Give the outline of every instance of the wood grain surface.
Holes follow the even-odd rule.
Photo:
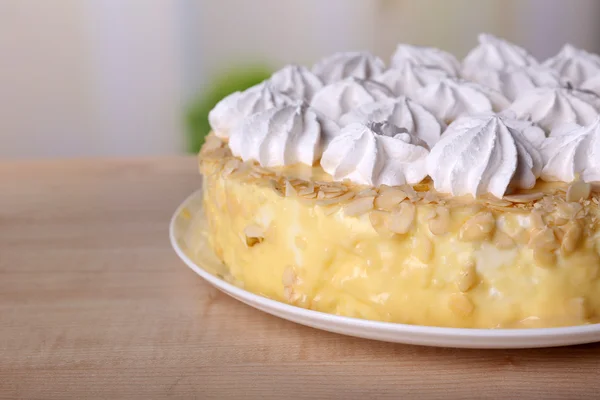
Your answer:
[[[178,204],[201,184],[194,158],[166,158],[162,159],[20,162],[0,162],[0,399],[154,399],[167,398],[196,399],[308,399],[515,398],[562,399],[600,398],[600,344],[554,349],[486,351],[429,348],[369,341],[318,331],[266,315],[227,297],[209,286],[179,261],[170,247],[167,235],[168,220]]]

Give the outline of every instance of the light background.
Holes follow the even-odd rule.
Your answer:
[[[555,53],[566,42],[600,53],[600,1],[588,0],[284,0],[0,0],[0,158],[27,158],[150,155],[182,153],[185,149],[183,118],[186,106],[210,82],[211,76],[229,65],[262,60],[276,68],[292,62],[310,64],[325,55],[339,50],[368,49],[387,60],[398,42],[437,46],[462,56],[475,45],[477,32],[490,32],[521,44],[542,59]]]

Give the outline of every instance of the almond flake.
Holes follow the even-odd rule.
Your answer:
[[[405,185],[401,185],[400,188],[407,196],[410,200],[414,200],[418,198],[417,192],[415,191],[413,187],[407,184],[403,184]]]
[[[327,206],[336,204],[340,204],[343,202],[350,200],[354,197],[354,192],[350,191],[348,191],[340,196],[333,198],[329,198],[331,199],[326,198],[321,200],[316,200],[316,204],[322,206]]]
[[[453,293],[450,297],[448,303],[449,309],[456,315],[460,317],[467,317],[473,312],[474,308],[473,304],[467,295],[460,293]]]
[[[458,288],[462,293],[467,292],[474,287],[477,282],[478,276],[477,278],[476,266],[473,261],[469,261],[465,267],[462,270],[456,282]]]
[[[494,230],[496,222],[494,217],[491,212],[483,211],[470,218],[464,223],[459,232],[459,238],[464,241],[477,241],[484,240],[490,237]]]
[[[529,242],[529,245],[531,248],[549,252],[555,250],[558,246],[558,244],[553,230],[549,228],[545,228],[540,231],[535,233],[534,233]]]
[[[502,198],[513,203],[527,203],[535,201],[540,199],[545,195],[541,192],[537,192],[535,193],[516,194],[510,195],[505,196]]]
[[[389,236],[393,235],[393,233],[387,229],[387,220],[389,216],[389,212],[383,211],[374,210],[369,213],[369,218],[372,226],[377,233]]]
[[[428,192],[423,192],[425,193],[422,199],[422,201],[424,204],[428,204],[433,202],[437,203],[439,200],[438,196],[434,193],[430,191],[426,191]]]
[[[291,182],[286,180],[285,183],[285,193],[286,197],[293,197],[297,196],[297,192]]]
[[[567,202],[578,202],[582,200],[585,200],[589,198],[591,194],[591,184],[580,181],[575,182],[571,183],[567,190],[566,194],[566,198]]]
[[[377,191],[371,188],[367,189],[366,189],[359,191],[356,195],[356,197],[373,197],[378,195]]]
[[[418,234],[414,239],[414,246],[413,253],[421,262],[426,264],[430,262],[433,256],[434,247],[432,242],[426,235],[422,234]]]
[[[380,194],[376,198],[374,203],[376,208],[383,210],[391,211],[400,203],[408,197],[402,190],[392,188]]]
[[[580,225],[576,222],[570,222],[566,227],[564,235],[562,239],[561,248],[562,254],[566,255],[570,254],[576,250],[581,240],[583,234],[583,230]]]
[[[496,232],[494,236],[494,243],[497,248],[502,250],[506,249],[510,249],[515,247],[515,243],[513,239],[507,234],[506,233],[499,230],[496,230]]]
[[[369,196],[371,197],[366,197],[356,198],[351,202],[346,204],[344,208],[344,212],[346,216],[358,216],[363,214],[373,209],[374,196]]]
[[[394,233],[403,234],[407,233],[413,225],[414,218],[415,220],[416,210],[415,205],[407,201],[403,201],[400,205],[399,208],[391,213],[388,219],[388,229]]]
[[[229,159],[225,164],[223,168],[222,175],[224,177],[226,177],[230,175],[238,169],[241,164],[240,160],[236,158],[232,158],[234,159]]]
[[[244,230],[244,234],[246,243],[248,247],[252,247],[257,244],[261,243],[264,239],[264,229],[257,225],[248,225]]]
[[[428,227],[432,234],[437,235],[442,235],[447,233],[450,227],[450,215],[449,211],[446,207],[440,206],[435,209],[435,216],[428,220]]]

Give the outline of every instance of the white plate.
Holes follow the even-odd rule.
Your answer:
[[[526,348],[562,346],[588,343],[600,341],[600,324],[569,327],[533,329],[471,329],[432,327],[372,321],[334,315],[296,307],[260,296],[244,290],[219,277],[224,274],[223,266],[207,246],[206,237],[201,235],[191,238],[187,234],[190,224],[204,224],[204,218],[190,218],[190,215],[201,215],[201,190],[186,199],[175,213],[170,224],[170,237],[171,243],[177,254],[192,270],[218,289],[248,305],[278,317],[311,327],[341,334],[383,341],[420,345],[444,347],[488,349]],[[195,255],[186,244],[188,240],[194,240]],[[200,245],[201,251],[197,250]]]

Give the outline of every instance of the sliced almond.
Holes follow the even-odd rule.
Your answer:
[[[459,232],[459,238],[464,241],[479,241],[488,239],[494,231],[496,223],[495,219],[491,212],[487,211],[483,211],[478,213],[466,221],[461,228]]]
[[[530,214],[530,226],[535,230],[541,230],[545,228],[546,227],[546,223],[544,221],[542,213],[538,210],[532,210]]]
[[[339,205],[335,205],[331,206],[325,207],[323,211],[326,216],[334,214],[340,210],[341,210],[341,206]]]
[[[570,254],[577,249],[583,235],[583,229],[578,223],[573,221],[568,224],[565,228],[565,232],[563,238],[562,237],[561,250],[562,254],[566,255]]]
[[[577,202],[588,199],[590,197],[592,188],[591,184],[580,181],[575,182],[571,183],[567,190],[566,194],[566,198],[567,202]]]
[[[557,212],[559,216],[565,219],[569,220],[577,217],[581,210],[582,212],[583,207],[580,203],[574,202],[567,203],[563,202],[559,202],[556,207]]]
[[[543,193],[539,192],[535,193],[515,194],[505,196],[502,198],[513,203],[528,203],[541,199],[544,195]]]
[[[316,197],[314,184],[312,182],[308,182],[307,186],[297,188],[297,192],[300,196],[305,197],[307,197],[313,194],[315,194],[315,198]]]
[[[378,195],[377,191],[371,188],[367,188],[369,189],[364,189],[360,191],[356,194],[356,197],[373,197]]]
[[[359,216],[373,209],[374,203],[374,196],[369,196],[371,197],[366,197],[356,198],[344,206],[344,211],[345,215],[350,216]]]
[[[450,227],[450,213],[447,208],[442,206],[438,206],[435,210],[435,216],[428,221],[428,227],[432,234],[437,235],[444,235],[449,231]]]
[[[511,237],[515,240],[515,241],[521,245],[526,245],[529,243],[530,239],[530,235],[529,231],[525,230],[526,229],[520,228],[517,233]]]
[[[390,231],[387,227],[387,220],[390,214],[385,211],[374,210],[370,212],[369,217],[371,224],[375,231],[384,236],[389,237],[393,236],[393,232]]]
[[[403,234],[407,233],[411,229],[416,213],[416,206],[408,201],[403,201],[400,205],[397,210],[393,211],[390,215],[388,219],[388,229],[394,233]]]
[[[285,185],[285,196],[288,197],[295,197],[297,196],[297,192],[291,182],[286,180]]]
[[[263,176],[274,176],[276,175],[275,171],[265,168],[257,164],[253,165],[253,171],[254,171]]]
[[[399,189],[391,188],[380,194],[376,197],[374,204],[377,209],[391,211],[400,203],[407,198],[406,193]]]
[[[434,248],[432,241],[424,234],[418,234],[414,239],[414,246],[413,253],[421,262],[426,264],[430,262],[433,256]]]
[[[465,267],[461,270],[460,274],[457,279],[456,283],[459,290],[464,293],[468,291],[473,288],[476,284],[478,279],[477,274],[475,262],[469,261]]]
[[[227,161],[224,166],[222,172],[222,177],[226,177],[230,175],[238,169],[241,164],[241,160],[240,160],[236,158],[232,158]]]
[[[284,190],[280,184],[279,183],[279,182],[273,179],[270,179],[269,182],[270,187],[276,192],[276,194],[280,196],[281,197],[285,197]]]
[[[244,230],[244,234],[246,243],[248,247],[252,247],[257,244],[261,243],[264,239],[265,232],[263,228],[257,225],[248,225]]]
[[[496,207],[510,207],[512,204],[512,202],[500,199],[497,198],[492,196],[488,196],[483,199],[485,203]]]
[[[549,228],[544,228],[543,230],[533,233],[529,242],[529,246],[534,249],[538,249],[548,251],[550,252],[556,250],[559,246],[559,244],[555,233],[553,229]]]
[[[331,198],[327,198],[320,200],[316,200],[316,204],[322,206],[327,206],[336,204],[340,204],[346,201],[351,200],[354,196],[354,192],[350,191],[347,192],[337,197]]]
[[[208,135],[205,140],[205,142],[201,149],[201,150],[200,154],[204,154],[209,153],[222,147],[223,147],[224,143],[221,139],[214,135]]]
[[[410,200],[414,200],[418,198],[417,192],[415,191],[413,187],[407,184],[403,184],[405,185],[401,185],[400,188],[407,196]]]
[[[424,194],[422,198],[422,203],[425,204],[435,203],[439,202],[439,198],[435,193],[431,191],[426,191],[428,192],[419,192]]]
[[[550,252],[558,248],[558,244],[553,230],[549,228],[545,228],[535,233],[530,237],[529,246],[535,250],[542,250]]]
[[[456,315],[460,317],[467,317],[472,314],[474,310],[474,306],[468,296],[462,293],[454,293],[450,295],[448,303],[449,309]]]
[[[511,249],[515,247],[515,241],[506,233],[499,230],[496,230],[494,237],[494,242],[495,246],[499,249],[506,250]]]

